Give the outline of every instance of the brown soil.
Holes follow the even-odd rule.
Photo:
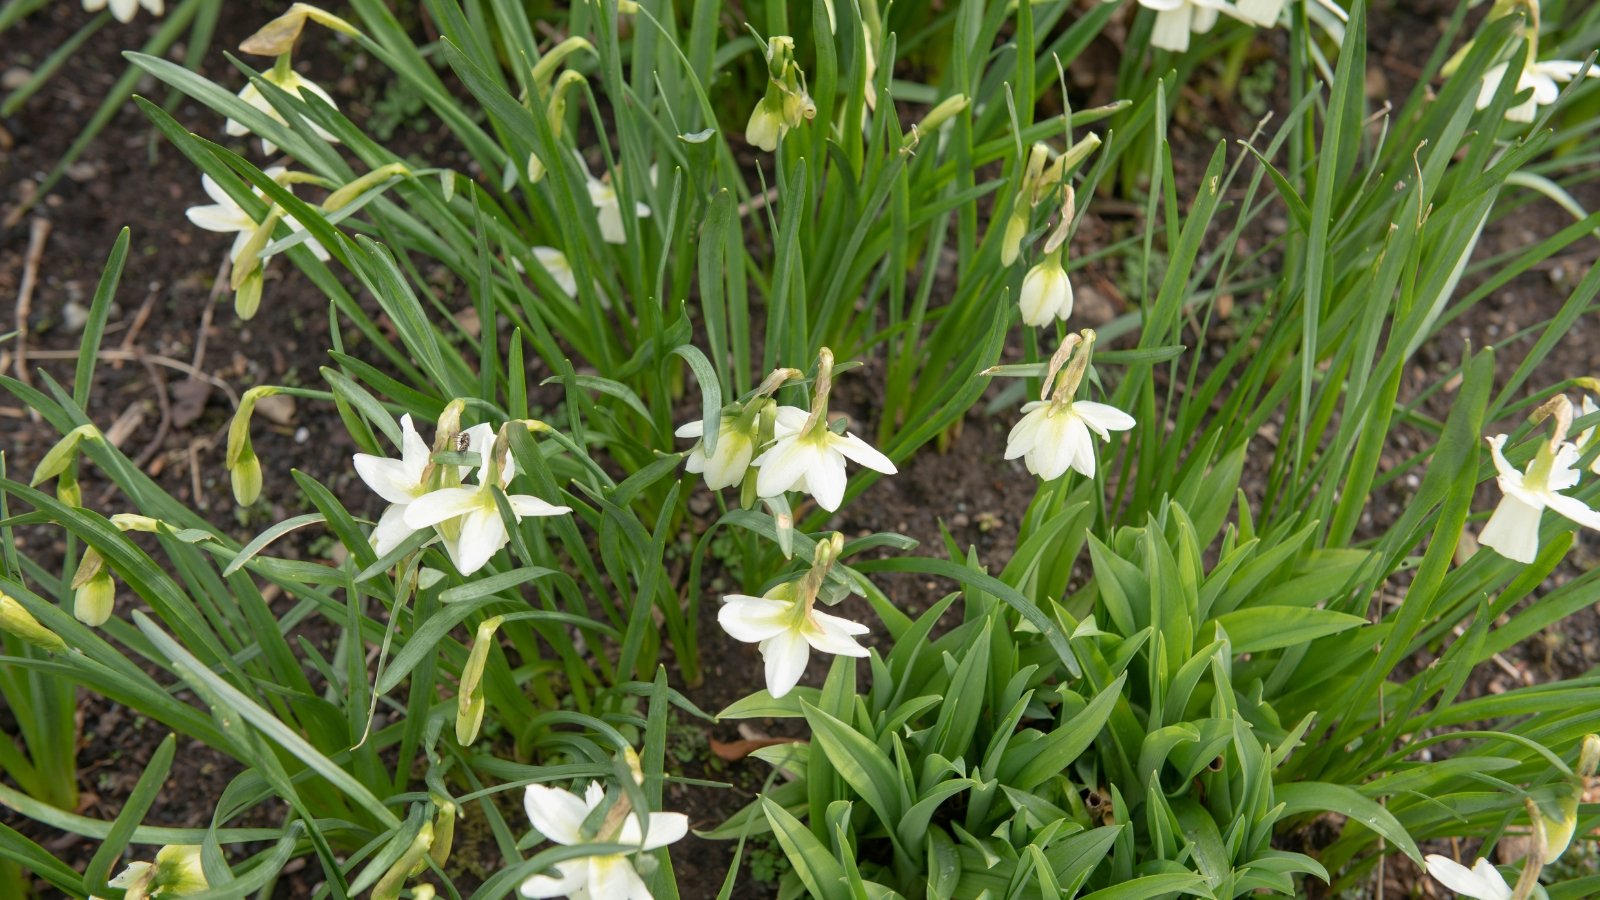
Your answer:
[[[222,388],[211,390],[199,417],[179,426],[167,411],[184,372],[139,360],[160,357],[196,366],[237,393],[259,383],[316,385],[327,345],[328,312],[317,291],[281,260],[271,270],[262,314],[238,323],[225,298],[213,318],[205,315],[228,238],[196,230],[184,219],[184,207],[204,201],[196,172],[129,106],[35,212],[0,232],[0,297],[15,297],[28,258],[32,220],[49,221],[29,323],[30,365],[69,379],[78,342],[68,306],[86,307],[107,252],[122,226],[132,227],[133,245],[104,345],[123,354],[98,365],[89,412],[96,423],[129,422],[122,445],[174,495],[222,526],[252,535],[267,521],[237,521],[220,457],[232,401]],[[996,572],[1016,545],[1017,526],[1036,485],[1019,464],[1001,459],[1010,418],[972,412],[949,453],[920,452],[897,477],[881,480],[834,522],[844,532],[896,531],[918,539],[929,554],[942,548],[941,524]],[[27,197],[122,70],[118,50],[143,39],[152,26],[143,16],[132,27],[103,29],[76,55],[73,66],[0,127],[0,217]],[[1551,315],[1598,252],[1590,240],[1520,278],[1452,324],[1447,336],[1425,350],[1404,390],[1415,394],[1451,370],[1460,359],[1460,336],[1481,347]],[[669,746],[669,767],[688,777],[731,782],[730,791],[669,784],[667,806],[688,813],[695,829],[711,828],[753,798],[769,768],[755,761],[724,762],[708,750],[709,742],[792,733],[792,722],[747,722],[753,733],[679,714]],[[344,464],[354,447],[333,411],[302,404],[280,425],[258,420],[254,442],[266,465],[266,497],[292,497],[291,468],[325,478],[358,515],[379,512]],[[113,818],[163,733],[115,705],[85,695],[80,751],[85,816]],[[1507,655],[1505,667],[1483,667],[1470,690],[1503,691],[1519,679],[1541,681],[1589,672],[1600,659],[1600,616],[1592,609]],[[1431,47],[1449,4],[1374,4],[1372,60],[1396,96],[1414,80],[1417,47]],[[240,768],[234,760],[200,747],[184,747],[180,766],[149,816],[152,823],[193,826],[208,822],[215,799]],[[686,694],[712,714],[762,684],[757,650],[708,627],[701,637],[706,680]],[[391,114],[383,82],[353,59],[311,72],[341,98],[357,122]],[[731,860],[732,844],[691,838],[671,851],[685,897],[714,897]],[[58,3],[6,36],[7,47],[40,49],[9,55],[3,66],[32,66],[82,21],[77,3]],[[1484,237],[1480,256],[1529,243],[1568,224],[1567,214],[1540,202],[1503,219]],[[0,444],[12,473],[27,473],[56,436],[0,400]],[[281,5],[254,0],[225,15],[201,71],[228,83],[238,80],[220,56]],[[1592,318],[1586,316],[1544,364],[1547,380],[1600,372]],[[1104,321],[1126,309],[1108,271],[1090,271],[1078,302],[1088,325]],[[39,840],[70,864],[83,866],[95,843],[61,835],[1,809],[0,821]],[[920,610],[949,587],[901,575],[884,585],[908,611]],[[392,144],[434,159],[453,151],[444,135],[404,123]],[[1195,111],[1195,122],[1232,122],[1227,134],[1244,133],[1253,117],[1245,109],[1229,106]],[[1374,500],[1373,516],[1380,524],[1408,502],[1408,484],[1399,478]],[[209,112],[182,101],[173,112],[187,126],[215,139],[220,129]],[[748,847],[736,897],[772,896],[775,886],[749,877],[750,851],[771,856],[770,846]],[[1584,534],[1558,580],[1595,563],[1594,534]],[[310,896],[314,865],[279,884],[280,897]],[[876,410],[846,389],[841,405],[870,431]],[[1513,369],[1532,341],[1523,339],[1500,354],[1502,377]],[[95,508],[106,508],[105,484],[84,474],[85,498]],[[52,536],[34,529],[28,552],[60,555]],[[1443,392],[1423,405],[1428,414],[1442,416],[1451,399]],[[1600,205],[1600,189],[1584,184],[1578,196],[1590,209]],[[1192,182],[1204,160],[1185,156],[1179,171]],[[1111,226],[1090,220],[1085,236],[1109,238]],[[1414,435],[1401,438],[1387,467],[1403,460]],[[0,335],[15,327],[11,304],[4,304]],[[1208,134],[1182,145],[1209,155]],[[9,374],[15,345],[0,345]],[[872,365],[846,379],[872,381]],[[272,508],[271,521],[302,511]],[[288,550],[311,554],[311,545],[287,543]],[[204,327],[205,354],[195,351]]]

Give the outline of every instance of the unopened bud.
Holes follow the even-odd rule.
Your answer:
[[[329,212],[339,211],[367,190],[393,177],[409,175],[411,170],[403,163],[393,162],[375,169],[332,192],[322,204],[322,208]]]
[[[457,804],[445,797],[434,795],[430,798],[438,808],[434,823],[434,839],[428,854],[434,863],[442,867],[447,863],[452,848],[455,825],[459,810]]]
[[[56,490],[57,498],[64,504],[71,507],[78,508],[82,506],[82,492],[77,479],[75,467],[70,466],[61,472],[57,479]]]
[[[252,506],[259,498],[263,481],[262,471],[258,457],[251,451],[241,457],[230,470],[231,488],[237,504],[244,507]]]
[[[76,457],[79,446],[84,440],[101,438],[100,432],[92,425],[86,424],[74,428],[65,435],[46,453],[37,466],[30,482],[30,486],[37,486],[47,480],[62,475]]]
[[[102,570],[75,587],[74,602],[74,616],[89,627],[100,627],[110,618],[114,608],[115,594],[115,585],[110,573]]]
[[[1008,267],[1016,262],[1020,255],[1020,245],[1027,232],[1029,223],[1028,214],[1029,205],[1022,203],[1018,203],[1007,218],[1001,246],[1001,265]]]
[[[921,130],[930,132],[936,129],[968,108],[971,100],[964,94],[957,94],[945,99],[935,106],[917,125]]]
[[[1593,778],[1600,769],[1600,735],[1590,734],[1583,739],[1578,766],[1576,771],[1579,776],[1585,778]]]
[[[38,622],[33,616],[21,603],[10,596],[0,592],[0,631],[13,635],[29,644],[53,653],[63,652],[68,648],[62,638]]]
[[[469,746],[478,738],[487,704],[483,692],[482,677],[497,629],[503,620],[503,616],[496,616],[479,623],[468,658],[462,672],[457,699],[456,737],[461,746]]]
[[[575,36],[566,39],[545,53],[532,70],[532,82],[541,95],[548,89],[556,71],[566,58],[577,52],[586,52],[593,54],[596,50],[589,41],[581,37]]]
[[[160,533],[162,525],[161,521],[148,516],[126,513],[119,513],[110,517],[111,524],[124,532]]]
[[[235,315],[242,320],[248,320],[254,316],[259,309],[264,289],[264,272],[259,266],[252,270],[235,289]]]
[[[406,880],[421,869],[426,863],[425,858],[430,849],[434,839],[434,825],[430,822],[424,822],[423,826],[406,850],[374,887],[370,896],[374,900],[397,900]]]

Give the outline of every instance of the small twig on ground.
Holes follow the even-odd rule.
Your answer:
[[[239,396],[224,380],[201,371],[186,363],[169,357],[127,350],[102,350],[96,355],[101,359],[114,362],[148,362],[184,373],[205,381],[223,391],[236,408],[239,402]],[[76,359],[79,354],[75,351],[40,351],[33,354],[35,359]]]
[[[170,430],[172,419],[172,411],[165,379],[160,370],[151,360],[141,360],[154,386],[154,390],[160,413],[160,418],[154,435],[145,448],[134,460],[135,467],[142,470],[159,451]]]
[[[30,234],[15,306],[15,367],[18,380],[31,387],[32,382],[27,363],[27,342],[32,301],[43,251],[51,229],[50,220],[35,216],[30,225]],[[34,410],[29,411],[34,421],[38,421],[40,415]]]
[[[158,292],[152,287],[134,317],[128,331],[121,344],[120,351],[126,354],[132,354],[134,343],[149,317],[153,309],[153,305]],[[102,352],[102,357],[113,360],[113,368],[120,370],[122,362],[132,358],[131,356],[120,359],[106,355]]]

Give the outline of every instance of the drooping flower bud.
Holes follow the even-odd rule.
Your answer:
[[[322,207],[325,211],[334,212],[343,208],[367,190],[397,176],[406,176],[410,174],[410,169],[404,163],[394,162],[379,167],[335,190],[324,200]]]
[[[1045,326],[1057,319],[1065,320],[1070,316],[1073,306],[1073,289],[1066,272],[1060,262],[1060,253],[1051,253],[1032,268],[1025,277],[1018,296],[1023,323],[1030,326]]]
[[[431,847],[434,839],[434,827],[432,822],[424,822],[421,829],[403,854],[390,868],[374,887],[370,896],[374,900],[397,900],[404,883],[425,865],[425,858]]]
[[[460,679],[457,701],[456,736],[461,746],[469,746],[478,738],[486,707],[482,679],[489,653],[493,646],[496,631],[503,620],[503,616],[496,616],[482,622],[477,628],[474,641]]]
[[[91,547],[85,551],[70,586],[74,591],[74,616],[89,627],[99,627],[109,619],[113,611],[115,596],[115,585],[100,553]]]
[[[36,487],[45,481],[63,475],[76,458],[79,446],[83,441],[88,439],[99,440],[102,435],[94,425],[86,424],[74,428],[65,435],[45,454],[36,467],[29,485]]]
[[[68,646],[57,634],[41,624],[33,616],[20,602],[0,591],[0,631],[14,635],[29,644],[51,652],[64,652]]]
[[[806,88],[803,72],[793,58],[794,42],[790,36],[776,35],[766,41],[767,62],[769,78],[765,95],[752,112],[746,131],[746,142],[768,152],[775,151],[779,141],[785,133],[815,116],[816,107]]]
[[[252,505],[259,497],[262,484],[262,473],[259,460],[253,450],[249,429],[250,420],[255,406],[260,399],[281,393],[278,388],[270,386],[259,386],[246,391],[230,424],[225,460],[225,464],[230,473],[232,488],[237,503],[242,506]]]

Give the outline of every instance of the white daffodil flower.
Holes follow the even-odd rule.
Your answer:
[[[815,546],[812,566],[802,579],[777,585],[761,597],[735,594],[726,596],[718,614],[719,625],[731,636],[746,643],[757,643],[764,660],[765,680],[769,694],[776,699],[786,695],[796,686],[808,663],[811,649],[842,656],[865,657],[870,653],[855,640],[870,631],[865,625],[817,611],[815,605],[818,593],[843,547],[843,535],[835,533]]]
[[[750,464],[758,467],[756,492],[759,497],[772,498],[791,490],[809,493],[824,510],[835,512],[842,501],[847,481],[845,470],[846,458],[884,474],[895,474],[898,470],[889,458],[852,433],[836,433],[829,429],[826,416],[833,364],[832,352],[824,346],[819,352],[819,366],[809,417],[796,431],[780,436]]]
[[[1052,359],[1045,381],[1046,399],[1029,402],[1022,407],[1023,417],[1009,432],[1004,459],[1023,458],[1028,470],[1047,481],[1061,477],[1070,468],[1091,479],[1095,473],[1094,441],[1091,433],[1103,440],[1110,440],[1110,432],[1130,430],[1136,423],[1131,416],[1106,404],[1073,399],[1091,356],[1094,332],[1086,329],[1081,335],[1071,335]],[[1070,360],[1072,365],[1058,376],[1059,369]],[[1072,350],[1081,344],[1084,352],[1074,355]]]
[[[230,250],[230,259],[237,261],[240,253],[261,224],[249,214],[209,175],[202,175],[202,187],[213,203],[188,207],[185,215],[194,225],[212,232],[237,234]],[[319,260],[327,261],[331,255],[313,238],[303,242]],[[276,181],[288,171],[283,167],[269,167],[262,172]],[[284,220],[294,232],[305,231],[304,226],[291,216],[285,214]],[[266,201],[265,194],[256,193]]]
[[[582,798],[566,790],[532,783],[525,790],[525,808],[534,828],[551,841],[564,846],[580,846],[588,844],[620,844],[637,848],[636,852],[646,852],[664,847],[684,838],[688,829],[688,818],[680,813],[649,812],[646,826],[624,796],[617,797],[595,835],[584,834],[585,820],[606,801],[605,790],[597,783],[590,783]],[[652,896],[627,854],[603,853],[565,860],[550,867],[554,875],[534,875],[523,882],[518,890],[526,898],[572,897],[578,900],[649,900]]]
[[[406,505],[403,515],[404,526],[416,530],[433,526],[438,528],[450,558],[462,575],[469,575],[481,568],[511,539],[495,499],[493,487],[498,486],[503,492],[515,475],[514,462],[508,451],[499,462],[488,458],[494,454],[489,445],[479,451],[484,460],[474,485],[445,487],[432,490]],[[525,517],[544,517],[570,513],[570,507],[553,505],[535,496],[518,494],[506,497],[517,523]]]
[[[576,296],[578,289],[575,275],[565,254],[555,248],[546,246],[534,246],[531,251],[539,263],[544,267],[551,277],[569,298]]]
[[[404,519],[405,507],[428,492],[424,477],[432,454],[414,426],[411,416],[407,414],[400,419],[402,430],[401,458],[397,459],[359,453],[353,456],[354,467],[361,479],[378,495],[389,502],[373,531],[371,539],[376,553],[381,557],[398,546],[419,529],[408,526]],[[467,452],[486,453],[494,440],[493,426],[481,424],[463,431],[468,436]],[[471,467],[458,466],[454,485],[470,473]]]
[[[757,644],[763,656],[767,689],[774,698],[783,697],[796,686],[807,665],[811,648],[824,653],[864,658],[869,652],[856,642],[856,638],[869,632],[865,625],[819,611],[809,604],[793,599],[796,583],[779,584],[762,597],[728,595],[718,613],[718,622],[728,634],[738,640]]]
[[[1277,23],[1285,4],[1285,0],[1236,0],[1235,14],[1239,19],[1254,25],[1264,27],[1272,27]]]
[[[1109,405],[1090,401],[1070,401],[1058,407],[1053,401],[1032,401],[1022,407],[1024,416],[1009,432],[1005,459],[1023,458],[1028,470],[1047,481],[1060,477],[1070,468],[1088,478],[1095,475],[1095,462],[1092,433],[1107,441],[1111,431],[1127,431],[1136,424],[1133,418]]]
[[[113,16],[120,22],[126,24],[132,20],[141,6],[154,15],[159,16],[164,14],[164,0],[83,0],[83,10],[90,12],[96,12],[109,7]]]
[[[1045,326],[1056,320],[1067,320],[1073,310],[1074,294],[1070,280],[1059,259],[1059,254],[1052,253],[1029,270],[1025,277],[1018,296],[1023,324],[1036,327]]]
[[[805,87],[803,73],[793,59],[794,42],[791,37],[776,34],[766,41],[766,55],[769,77],[766,93],[753,110],[747,124],[745,135],[746,142],[766,152],[775,152],[781,136],[816,115],[816,106]]]
[[[322,87],[291,69],[279,67],[263,72],[262,77],[288,93],[302,97],[313,94],[331,107],[337,108],[335,101]],[[282,124],[287,124],[286,120],[272,105],[253,81],[248,83],[237,93],[240,99]],[[237,120],[229,118],[224,125],[225,133],[231,136],[244,136],[251,133],[249,128]],[[315,134],[324,140],[337,143],[337,137],[307,119]],[[271,155],[276,152],[276,146],[262,137],[261,146],[264,154]]]
[[[1486,859],[1480,857],[1470,869],[1446,857],[1436,854],[1430,854],[1425,857],[1426,868],[1431,876],[1446,887],[1462,896],[1474,900],[1512,900],[1513,891],[1499,871]]]
[[[1584,65],[1581,61],[1561,60],[1531,61],[1532,53],[1530,49],[1530,60],[1518,77],[1516,92],[1520,93],[1531,89],[1533,93],[1529,99],[1508,109],[1505,114],[1506,120],[1516,122],[1532,122],[1536,115],[1538,107],[1553,104],[1560,94],[1559,83],[1569,82],[1578,76]],[[1489,106],[1507,74],[1509,61],[1494,66],[1485,72],[1475,108],[1482,110]],[[1588,69],[1587,77],[1600,77],[1600,66]]]
[[[757,495],[764,498],[773,497],[791,490],[809,493],[824,510],[835,512],[842,501],[847,481],[845,461],[850,460],[884,474],[895,474],[898,470],[889,458],[852,433],[836,434],[823,425],[795,432],[780,438],[752,462],[758,467]]]
[[[755,419],[760,407],[748,411],[724,413],[720,421],[716,444],[711,456],[707,455],[704,448],[704,422],[698,419],[685,423],[674,432],[676,437],[697,439],[687,457],[685,467],[688,472],[702,474],[707,488],[717,490],[740,484],[746,476],[758,440],[759,424]],[[808,410],[790,406],[775,406],[773,420],[774,438],[782,438],[795,434],[804,426],[809,416]]]
[[[114,878],[107,882],[109,886],[125,891],[124,900],[157,900],[191,895],[206,891],[209,887],[200,859],[201,848],[196,845],[168,845],[159,850],[154,863],[138,861],[130,863]]]
[[[1158,48],[1176,52],[1185,52],[1189,49],[1191,33],[1206,33],[1215,25],[1221,12],[1226,11],[1236,15],[1234,8],[1224,0],[1138,0],[1138,4],[1157,13],[1151,37],[1151,44]]]
[[[622,217],[621,202],[615,187],[608,178],[596,178],[589,172],[581,154],[574,151],[585,173],[590,201],[595,208],[599,227],[603,240],[613,244],[622,244],[627,242],[626,226]],[[643,218],[651,216],[652,210],[646,203],[635,201],[634,212],[636,217]],[[655,169],[652,165],[649,173],[651,183],[655,182]]]
[[[1563,440],[1554,448],[1547,442],[1541,442],[1538,453],[1524,472],[1518,472],[1503,456],[1506,434],[1487,438],[1497,472],[1497,481],[1503,493],[1501,500],[1479,537],[1479,543],[1517,562],[1532,563],[1537,556],[1539,545],[1539,526],[1543,511],[1547,508],[1584,527],[1600,530],[1600,514],[1575,498],[1558,493],[1577,485],[1579,474],[1575,467],[1581,455],[1575,445]]]
[[[353,463],[358,475],[372,490],[389,503],[382,514],[371,536],[371,541],[379,556],[386,555],[415,531],[405,525],[403,516],[405,507],[426,492],[424,476],[430,457],[429,448],[415,428],[410,415],[406,413],[400,420],[402,431],[401,456],[398,460],[358,452],[353,456]]]

